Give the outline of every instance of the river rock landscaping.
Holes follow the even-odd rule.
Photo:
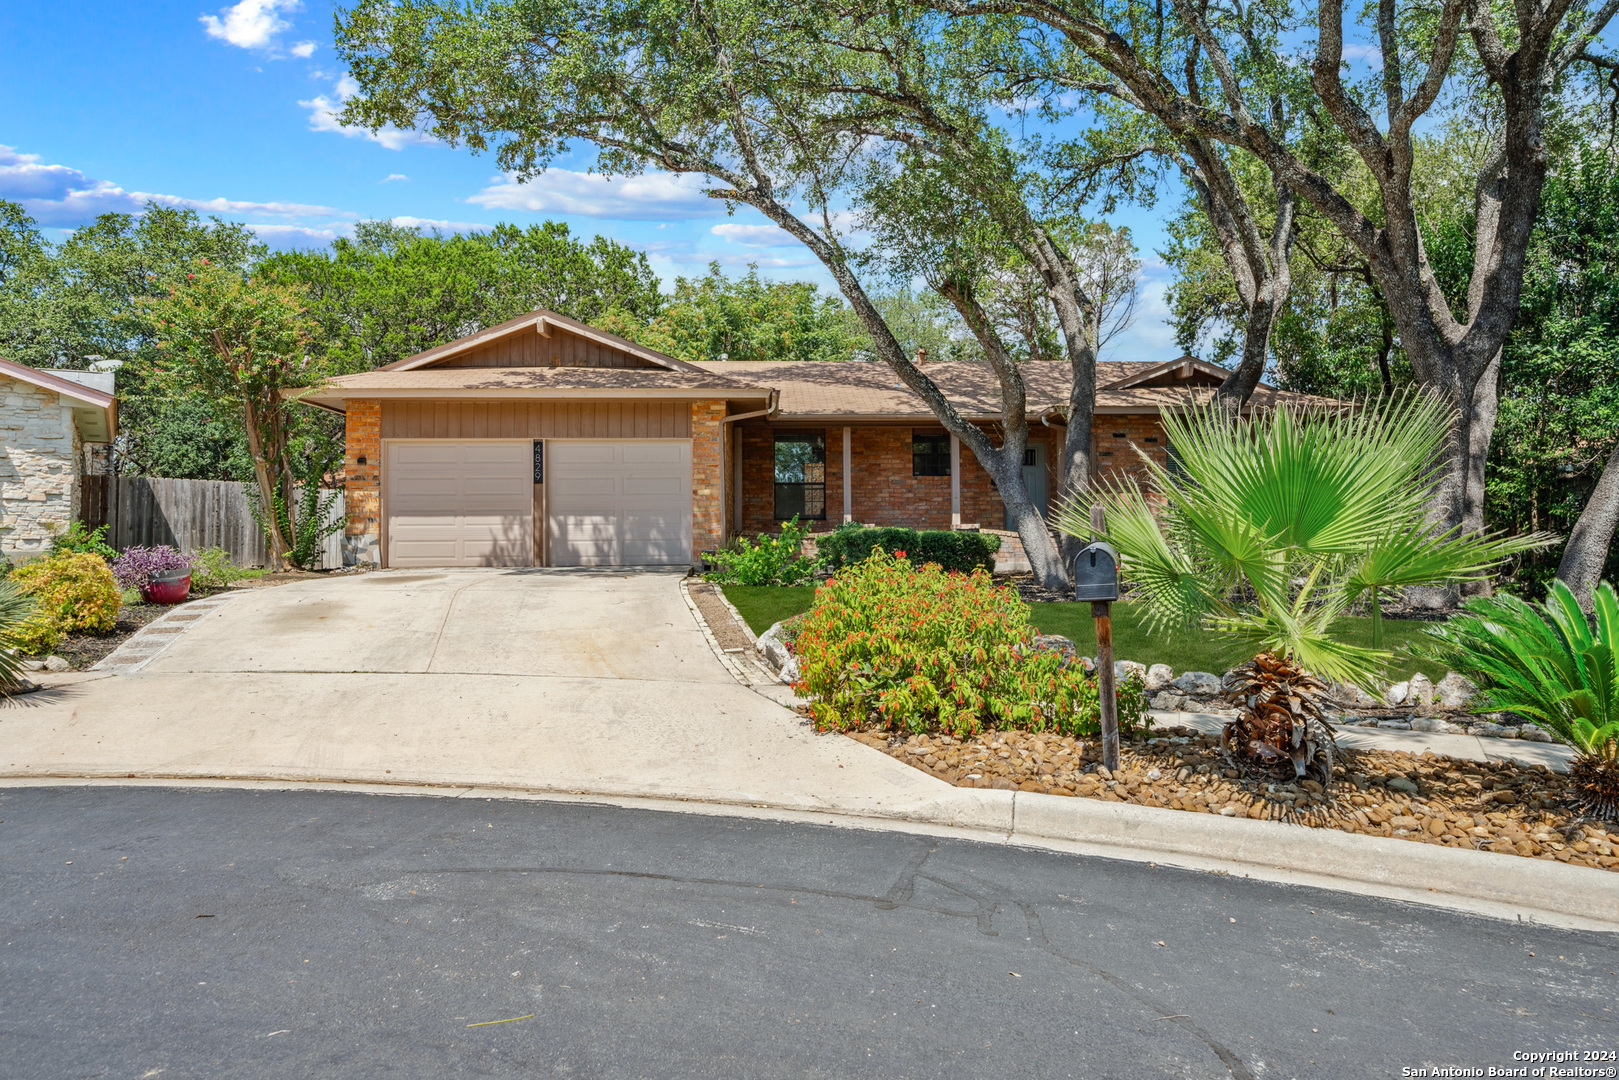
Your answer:
[[[1150,738],[1124,743],[1119,771],[1110,774],[1101,764],[1097,740],[1009,730],[990,731],[967,741],[944,735],[899,736],[873,727],[847,735],[956,786],[1025,791],[1289,823],[1611,869],[1619,868],[1614,846],[1619,837],[1606,823],[1584,819],[1575,806],[1567,775],[1511,762],[1475,762],[1399,751],[1338,749],[1334,784],[1326,791],[1317,782],[1254,783],[1220,758],[1218,736],[1174,726],[1156,730]]]

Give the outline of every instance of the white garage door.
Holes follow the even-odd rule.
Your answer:
[[[389,442],[386,464],[388,532],[388,563],[392,568],[475,566],[527,566],[533,563],[533,482],[531,442],[467,442],[463,441]]]
[[[556,566],[645,565],[682,565],[691,563],[691,445],[689,440],[646,440],[558,441],[549,442],[546,480],[549,526],[549,561]]]

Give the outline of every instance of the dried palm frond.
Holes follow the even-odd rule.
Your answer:
[[[1334,730],[1324,717],[1320,705],[1327,692],[1326,684],[1291,660],[1266,651],[1234,671],[1230,694],[1239,701],[1241,712],[1222,731],[1222,752],[1229,762],[1274,776],[1301,779],[1313,773],[1324,784],[1330,783],[1336,746]]]

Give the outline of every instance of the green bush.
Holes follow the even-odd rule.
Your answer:
[[[231,560],[229,553],[220,547],[203,548],[190,554],[192,588],[210,590],[224,588],[237,581],[250,577],[257,576],[255,572],[235,565]]]
[[[783,524],[778,538],[761,533],[751,545],[745,538],[736,538],[730,548],[705,555],[719,569],[706,575],[707,580],[725,584],[756,586],[798,586],[810,582],[814,576],[817,562],[802,554],[802,545],[808,529],[799,524],[796,517]]]
[[[847,523],[819,540],[817,547],[821,563],[827,569],[835,572],[845,566],[863,562],[875,551],[880,550],[890,553],[903,552],[913,566],[920,567],[931,561],[947,571],[967,573],[980,569],[993,571],[994,556],[1001,546],[1001,537],[989,533],[865,526]]]
[[[17,646],[27,653],[49,652],[64,634],[74,632],[103,633],[112,630],[116,623],[121,603],[120,589],[106,561],[97,555],[81,552],[49,556],[26,565],[13,572],[12,579],[20,590],[33,598],[37,606],[35,615],[21,626],[16,635]]]
[[[794,689],[810,699],[809,712],[820,727],[844,730],[874,722],[910,733],[941,729],[959,738],[969,738],[986,728],[1012,727],[1074,735],[1093,734],[1098,726],[1097,687],[1076,663],[1067,665],[1056,651],[1035,651],[1028,607],[1011,588],[996,588],[982,568],[970,574],[948,573],[933,563],[918,569],[899,557],[878,549],[870,558],[844,570],[820,587],[793,643],[802,679]]]
[[[74,521],[66,532],[54,538],[51,543],[49,554],[53,556],[69,553],[86,553],[98,556],[110,563],[118,553],[105,541],[109,526],[103,525],[93,530],[86,530],[82,522]]]

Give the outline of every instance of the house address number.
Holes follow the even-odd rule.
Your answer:
[[[533,440],[533,483],[538,484],[544,483],[544,444],[543,440]]]

